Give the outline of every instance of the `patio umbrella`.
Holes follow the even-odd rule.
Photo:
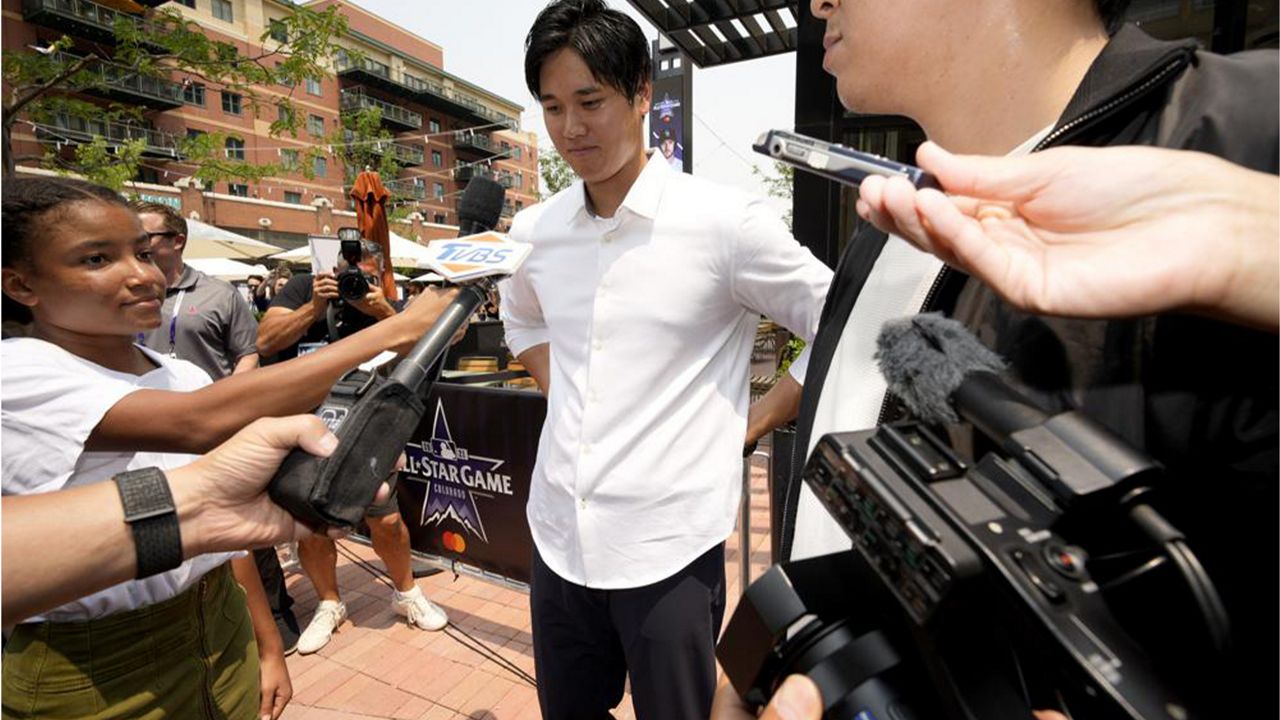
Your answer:
[[[225,280],[244,280],[250,275],[258,275],[264,277],[269,273],[264,266],[256,264],[249,264],[226,258],[200,258],[198,259],[185,260],[186,264],[210,276]]]
[[[207,258],[254,259],[281,252],[282,248],[222,229],[195,219],[188,219],[187,241],[184,252],[184,260]]]
[[[383,256],[389,260],[384,265],[381,283],[384,294],[390,300],[396,300],[398,296],[390,260],[391,252],[389,233],[386,215],[386,203],[390,195],[383,185],[377,172],[366,169],[357,176],[350,194],[355,202],[357,214],[357,223],[363,237],[379,244],[383,251]]]

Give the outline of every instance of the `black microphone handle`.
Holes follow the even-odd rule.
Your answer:
[[[970,421],[977,429],[1006,449],[1012,451],[1019,447],[1009,439],[1013,433],[1039,425],[1047,419],[1048,415],[997,375],[987,371],[980,371],[969,374],[952,394],[951,399],[959,415]]]
[[[400,383],[415,393],[419,393],[431,375],[430,370],[437,360],[448,347],[451,339],[481,303],[488,299],[482,284],[461,286],[460,292],[392,373],[389,379]]]

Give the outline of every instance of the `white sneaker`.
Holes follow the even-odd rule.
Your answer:
[[[333,633],[347,617],[347,610],[344,602],[338,601],[321,601],[318,606],[312,619],[299,638],[297,645],[297,652],[301,654],[309,654],[318,651],[328,643]]]
[[[410,591],[403,593],[396,591],[393,596],[391,604],[394,611],[407,618],[410,624],[429,631],[436,631],[445,627],[448,622],[448,617],[444,610],[432,602],[424,595],[419,587],[415,585]]]

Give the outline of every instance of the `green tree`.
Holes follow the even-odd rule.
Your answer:
[[[538,161],[539,169],[542,180],[540,191],[540,199],[546,199],[575,182],[578,178],[570,166],[554,149],[540,150]]]
[[[785,163],[774,160],[774,176],[767,175],[757,167],[752,167],[752,174],[761,180],[768,196],[789,201],[793,199],[794,181],[794,167]],[[789,206],[783,217],[788,227],[792,228],[793,208]]]
[[[290,95],[267,95],[259,89],[268,86],[295,86],[328,73],[328,62],[338,49],[334,41],[346,31],[347,21],[336,5],[318,11],[296,5],[284,19],[275,20],[261,38],[263,49],[255,55],[244,54],[236,44],[213,39],[171,6],[152,9],[139,16],[111,11],[115,44],[109,55],[96,45],[92,51],[77,51],[75,41],[66,35],[39,51],[3,51],[3,78],[7,89],[0,110],[0,151],[4,156],[4,176],[12,175],[18,162],[38,160],[45,166],[78,173],[115,187],[136,175],[142,149],[160,136],[147,134],[140,124],[142,108],[113,101],[89,101],[84,93],[105,92],[121,83],[157,85],[171,81],[175,72],[184,74],[193,82],[240,95],[244,110],[259,118],[265,111],[274,114],[269,133],[297,135],[300,117]],[[258,165],[226,156],[223,132],[162,141],[206,185],[222,179],[256,180],[279,172],[279,165]],[[17,156],[12,152],[12,129],[22,119],[46,130],[47,147],[42,155]],[[73,127],[95,138],[89,143],[59,141],[57,128]]]

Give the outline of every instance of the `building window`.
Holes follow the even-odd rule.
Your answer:
[[[183,85],[183,100],[186,104],[204,107],[206,103],[205,94],[205,86],[202,84],[189,82]]]
[[[300,151],[292,149],[281,149],[281,165],[283,169],[291,171],[296,170],[300,167]]]
[[[514,153],[514,159],[518,160],[522,160],[522,146],[516,144],[513,149]]]
[[[324,135],[324,117],[312,114],[308,116],[307,130],[311,135]]]
[[[442,213],[436,213],[434,216],[434,222],[437,224],[445,224],[446,220],[446,215]]]
[[[292,122],[293,116],[291,108],[283,103],[277,104],[277,118],[278,122],[285,123],[287,124]]]
[[[224,91],[221,94],[222,109],[224,113],[240,115],[242,111],[242,97],[240,94]]]
[[[515,177],[515,188],[519,189],[523,188],[523,175],[521,171],[517,171]]]
[[[300,192],[284,191],[283,195],[285,203],[302,205],[302,195]]]
[[[192,9],[196,9],[196,0],[176,0],[177,3]]]
[[[441,125],[438,119],[433,118],[429,120],[429,132],[433,134],[440,133],[441,131]]]
[[[516,212],[522,211],[524,206],[522,200],[515,200],[515,208]]]
[[[284,43],[288,42],[287,32],[287,28],[284,22],[277,19],[269,20],[269,37],[274,40],[280,43]]]
[[[318,96],[322,95],[321,83],[320,79],[310,77],[306,79],[306,91],[312,95]]]
[[[443,184],[444,183],[436,182],[435,181],[433,191],[434,189],[434,196],[436,200],[443,200],[445,192],[445,188]]]
[[[228,191],[230,195],[241,197],[248,197],[249,193],[249,189],[247,184],[239,183],[228,183]]]
[[[510,157],[512,149],[510,143],[503,141],[501,144],[501,155],[506,157]]]
[[[443,157],[442,152],[437,150],[433,150],[431,154],[432,159],[432,163],[434,167],[443,167]]]
[[[225,152],[228,159],[245,161],[245,140],[233,137],[228,137],[225,141]]]
[[[212,9],[214,17],[227,22],[234,22],[232,3],[228,0],[212,0]]]
[[[189,139],[193,139],[198,138],[206,134],[205,131],[194,129],[188,128],[186,131],[186,137]]]
[[[327,159],[324,157],[314,157],[314,175],[318,177],[325,177],[327,174]]]

